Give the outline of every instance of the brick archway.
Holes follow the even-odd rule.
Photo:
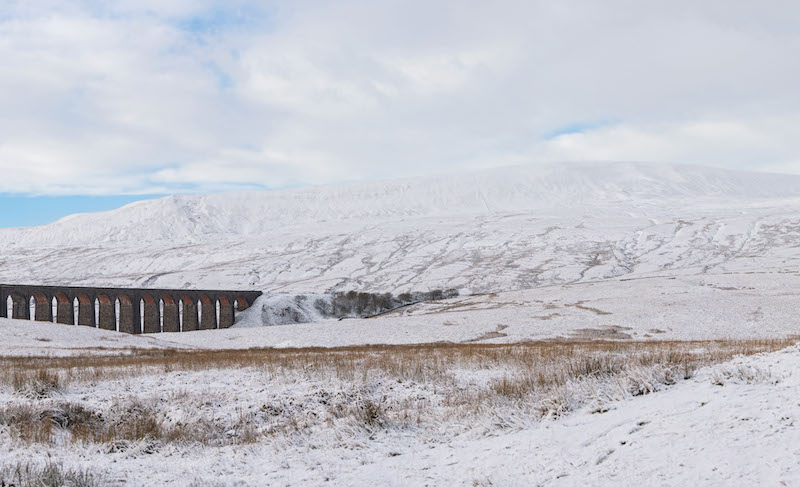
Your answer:
[[[89,297],[86,293],[78,293],[75,297],[74,302],[77,302],[77,324],[83,326],[95,327],[94,310],[94,300]]]
[[[163,332],[180,332],[180,319],[178,306],[172,296],[166,294],[162,296],[161,300],[163,308],[162,312],[163,318]]]
[[[53,319],[52,314],[52,301],[41,291],[32,292],[32,298],[34,302],[34,319],[37,321],[41,321],[52,322]]]
[[[98,310],[98,318],[97,316],[98,327],[105,330],[117,330],[115,302],[106,294],[99,294],[96,299]]]
[[[185,295],[181,298],[182,308],[182,331],[195,331],[199,329],[198,310],[195,302],[189,295]]]
[[[119,304],[118,329],[120,332],[129,333],[138,333],[139,328],[138,323],[134,323],[139,313],[134,313],[133,304],[131,298],[125,294],[120,294],[116,297]]]
[[[151,294],[146,294],[141,298],[142,312],[142,333],[157,333],[161,331],[160,316],[159,304]]]

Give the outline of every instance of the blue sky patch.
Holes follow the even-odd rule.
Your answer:
[[[105,211],[112,210],[136,201],[157,198],[164,195],[124,195],[102,196],[35,196],[0,194],[0,228],[41,225],[53,222],[63,217],[76,213]]]
[[[545,140],[551,140],[564,135],[584,133],[600,128],[615,124],[618,122],[615,120],[602,120],[600,121],[588,121],[571,123],[558,128],[551,132],[547,133],[544,137]]]
[[[177,24],[182,29],[197,35],[214,34],[226,30],[258,25],[263,26],[268,20],[268,16],[265,10],[254,6],[249,6],[246,8],[242,7],[226,9],[227,8],[215,8],[208,11],[203,14],[180,20]]]

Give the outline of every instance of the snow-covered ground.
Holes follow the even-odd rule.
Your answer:
[[[76,470],[88,469],[103,480],[98,485],[381,485],[412,486],[435,485],[793,485],[800,481],[797,389],[800,385],[800,347],[794,346],[781,351],[746,357],[701,369],[687,381],[681,366],[635,365],[620,375],[584,375],[558,386],[539,385],[522,394],[501,391],[500,384],[543,372],[545,381],[564,370],[575,370],[581,364],[603,371],[605,362],[579,361],[580,354],[546,355],[531,362],[504,352],[491,358],[486,350],[455,361],[435,358],[436,351],[407,352],[398,363],[391,352],[370,368],[370,354],[343,360],[325,356],[248,362],[248,366],[178,370],[158,365],[123,371],[79,372],[80,366],[70,366],[70,380],[51,392],[35,395],[0,385],[0,467],[51,461]],[[122,432],[125,418],[151,419],[183,435],[171,440],[166,433],[138,440],[79,443],[68,442],[77,425],[108,421]],[[13,434],[15,421],[24,421],[26,411],[31,411],[34,426],[54,415],[63,427],[53,427],[54,443],[29,443]],[[625,351],[612,352],[612,361],[636,363]],[[572,361],[573,367],[558,367],[561,360]],[[257,436],[258,441],[244,441],[248,434]]]
[[[650,339],[679,340],[800,337],[799,300],[800,276],[796,272],[757,274],[730,274],[607,280],[596,282],[549,286],[529,290],[462,297],[410,306],[388,314],[368,319],[327,320],[322,322],[266,327],[253,327],[183,333],[158,334],[159,340],[199,347],[218,348],[341,346],[367,344],[399,344],[441,342],[511,343],[520,341],[564,338],[634,340]],[[247,311],[243,319],[258,322],[260,313],[257,305]],[[265,299],[264,303],[268,308],[273,303]]]
[[[116,355],[134,350],[190,348],[161,341],[146,335],[137,336],[82,326],[71,326],[41,322],[15,320],[0,318],[0,357],[19,356],[72,356],[78,354],[103,355]]]
[[[405,455],[372,455],[365,465],[351,464],[337,479],[343,485],[501,485],[516,486],[539,485],[692,485],[719,486],[796,485],[800,483],[800,403],[795,399],[800,382],[800,349],[794,348],[758,357],[743,358],[704,370],[693,380],[680,383],[667,391],[625,401],[600,414],[585,411],[560,421],[547,421],[531,429],[488,438],[457,440],[438,445],[408,444]]]

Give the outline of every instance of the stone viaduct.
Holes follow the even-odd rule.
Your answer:
[[[135,334],[144,333],[172,332],[226,328],[233,326],[235,312],[245,310],[262,293],[258,291],[200,290],[74,287],[0,284],[0,317],[61,323],[68,325],[80,325]]]

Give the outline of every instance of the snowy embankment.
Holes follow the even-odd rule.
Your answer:
[[[191,348],[158,340],[150,336],[137,336],[87,327],[0,318],[0,357],[17,356],[45,356],[100,355],[116,355],[137,350]]]

